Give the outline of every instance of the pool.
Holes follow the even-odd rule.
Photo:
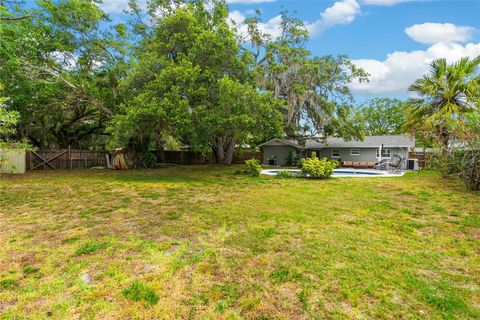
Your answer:
[[[369,169],[334,169],[334,173],[333,173],[332,177],[396,177],[401,176],[405,173],[401,172],[396,174],[390,174],[386,171],[382,171]],[[297,175],[301,175],[301,169],[267,169],[261,171],[261,175],[273,176],[277,175],[281,171],[287,171],[293,174]]]

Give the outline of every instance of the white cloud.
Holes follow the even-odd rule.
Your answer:
[[[387,6],[393,6],[393,5],[405,2],[415,1],[413,0],[364,0],[363,2],[368,5],[372,5]]]
[[[425,23],[421,24],[416,24],[412,26],[405,29],[406,34],[412,39],[417,42],[425,44],[432,44],[440,42],[466,42],[472,39],[475,28],[467,26],[458,26],[451,23]]]
[[[356,0],[342,0],[336,2],[330,7],[326,9],[320,14],[320,18],[313,23],[307,24],[307,28],[312,35],[316,34],[325,30],[335,25],[342,24],[349,24],[353,22],[358,14],[360,14],[360,6]]]
[[[102,3],[100,4],[99,5],[105,13],[110,14],[114,14],[123,13],[124,11],[129,9],[129,5],[128,4],[129,0],[102,0]],[[146,1],[148,0],[137,0],[137,4],[141,9],[145,10],[147,6]]]
[[[244,24],[246,17],[243,13],[237,10],[235,10],[229,12],[230,26],[238,28],[237,29],[237,33],[242,37],[246,37],[248,34],[248,30],[246,24]]]
[[[104,3],[100,4],[100,6],[106,14],[107,13],[121,13],[125,10],[128,9],[128,0],[104,0],[102,2]]]
[[[226,2],[230,4],[250,4],[261,3],[274,2],[277,0],[227,0]]]
[[[229,12],[229,16],[230,20],[231,20],[237,25],[242,24],[246,18],[246,16],[241,12],[237,10],[235,10]]]
[[[472,58],[480,55],[480,43],[470,43],[463,45],[456,43],[450,43],[440,42],[433,45],[426,50],[418,50],[409,52],[397,51],[387,55],[386,59],[382,61],[371,59],[364,59],[352,60],[357,66],[361,67],[370,74],[370,83],[352,83],[351,88],[353,93],[365,95],[400,95],[407,94],[408,87],[416,80],[428,72],[429,64],[434,60],[441,58],[445,58],[450,63],[458,60],[463,57],[468,57]]]
[[[336,2],[330,7],[326,9],[320,14],[320,18],[312,23],[305,23],[305,25],[310,34],[313,35],[323,31],[335,25],[342,24],[349,24],[354,21],[356,17],[360,12],[360,6],[356,0],[342,0]],[[280,28],[281,20],[281,15],[277,15],[269,20],[258,24],[258,28],[264,33],[271,35],[274,38],[279,36],[281,32]],[[247,28],[243,22],[246,19],[246,15],[236,9],[235,11],[230,11],[229,16],[237,28],[239,33],[244,37],[246,36]],[[249,0],[253,2],[257,0]],[[250,10],[249,13],[253,13]]]
[[[258,29],[262,32],[271,36],[274,38],[280,36],[281,31],[280,27],[281,21],[281,15],[277,15],[266,22],[262,22],[258,23]],[[246,37],[248,33],[247,27],[244,23],[245,19],[247,18],[244,14],[237,10],[229,12],[229,17],[232,21],[234,26],[236,26],[239,34],[243,37]]]
[[[275,38],[279,37],[281,34],[281,24],[282,20],[281,15],[277,15],[266,22],[264,23],[259,23],[258,26],[259,30],[266,34],[268,34]]]

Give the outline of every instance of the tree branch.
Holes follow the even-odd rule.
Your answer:
[[[39,70],[48,74],[56,78],[61,81],[69,87],[81,93],[84,98],[94,106],[106,114],[112,116],[114,112],[107,108],[99,101],[86,92],[84,86],[78,86],[74,84],[65,78],[61,76],[59,72],[45,68],[35,66],[27,62],[22,60],[21,63],[26,66],[35,69]]]
[[[0,20],[5,21],[15,21],[20,20],[27,19],[33,16],[31,15],[24,15],[26,16],[12,17],[0,17]]]

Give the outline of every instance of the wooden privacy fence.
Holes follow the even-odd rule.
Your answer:
[[[258,159],[262,164],[263,159],[263,155],[261,151],[251,150],[243,150],[243,152],[239,152],[235,154],[233,160],[233,164],[244,164],[246,160],[252,159],[253,158]]]
[[[416,151],[412,152],[409,152],[409,159],[416,159],[418,160],[418,164],[420,168],[425,168],[428,164],[431,159],[434,155],[434,153],[430,152],[423,152]]]
[[[155,152],[158,162],[163,163],[169,163],[183,165],[215,164],[215,159],[213,153],[207,154],[206,155],[199,152],[187,151],[157,151]],[[232,164],[244,164],[245,160],[255,158],[262,161],[262,152],[253,150],[246,150],[246,151],[235,153],[232,160]]]
[[[158,150],[154,152],[156,156],[159,163],[165,163],[183,165],[193,165],[210,164],[214,163],[214,158],[212,154],[205,155],[199,152],[187,151],[168,151]]]
[[[108,151],[97,151],[60,149],[62,150],[50,150],[28,151],[26,155],[27,168],[30,170],[44,170],[67,169],[83,169],[95,167],[107,167],[106,156],[112,153]],[[153,151],[159,163],[165,163],[181,165],[197,165],[212,164],[216,162],[213,154],[203,154],[199,152],[187,151],[159,151]],[[243,164],[245,160],[253,158],[262,159],[262,153],[258,151],[245,150],[234,155],[233,164]],[[128,152],[126,155],[128,159]]]
[[[28,151],[27,154],[27,166],[29,170],[76,169],[82,169],[96,167],[106,167],[106,155],[110,153],[106,151],[71,150],[67,149],[62,149],[60,150],[50,150]]]

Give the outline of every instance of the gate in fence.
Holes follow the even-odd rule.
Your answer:
[[[109,167],[112,162],[111,152],[107,151],[73,150],[75,149],[63,149],[59,150],[50,150],[28,151],[26,155],[27,168],[30,170],[45,170],[68,169],[83,169],[97,167]],[[199,152],[187,151],[155,151],[158,163],[165,163],[181,165],[198,165],[211,164],[215,163],[213,154],[203,154]],[[245,160],[252,158],[262,159],[262,153],[258,151],[245,151],[235,155],[233,159],[233,164],[243,164]]]
[[[96,167],[106,167],[106,156],[110,153],[106,151],[91,151],[81,150],[64,149],[60,150],[50,150],[28,151],[27,154],[27,165],[29,170],[44,170],[67,169],[82,169]]]

